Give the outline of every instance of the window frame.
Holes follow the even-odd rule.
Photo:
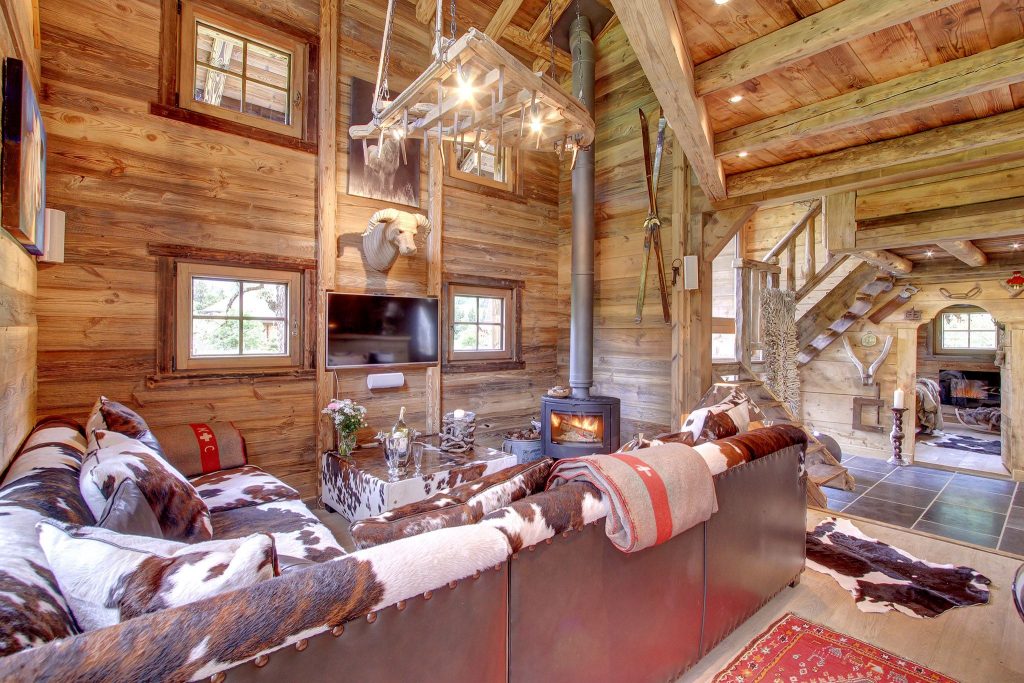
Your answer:
[[[473,372],[518,369],[525,367],[522,354],[522,294],[525,284],[521,281],[473,276],[452,275],[446,277],[442,285],[442,369],[447,372]],[[454,347],[455,322],[454,317],[454,299],[460,295],[500,298],[505,301],[503,315],[504,349],[500,351],[457,351]]]
[[[934,356],[939,357],[978,357],[993,358],[998,350],[999,342],[999,324],[991,314],[983,308],[974,306],[964,306],[962,307],[948,307],[937,314],[932,324],[932,351]],[[994,327],[993,331],[996,339],[995,347],[989,348],[968,347],[964,348],[949,348],[944,345],[944,316],[951,313],[967,315],[978,314],[986,314],[993,318]],[[968,344],[970,344],[970,322],[968,322],[968,329],[958,331],[966,331],[968,335]],[[954,332],[959,330],[949,330]]]
[[[269,15],[265,15],[225,0],[166,0],[161,0],[161,32],[160,81],[157,101],[151,102],[149,108],[151,114],[313,154],[317,153],[319,66],[319,36]],[[292,86],[289,96],[291,101],[296,91],[301,93],[300,101],[288,125],[194,101],[194,27],[188,36],[188,17],[197,12],[202,16],[216,16],[226,18],[221,21],[204,21],[215,24],[224,24],[224,30],[270,47],[297,55],[292,64]],[[187,62],[192,67],[191,75],[183,65]],[[289,50],[285,45],[293,45],[296,51]]]
[[[517,150],[507,147],[504,155],[505,181],[500,181],[464,171],[460,168],[456,156],[454,143],[445,141],[445,157],[447,161],[447,172],[449,177],[455,179],[515,194],[517,187]]]

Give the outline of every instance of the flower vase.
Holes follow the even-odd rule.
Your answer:
[[[356,432],[344,433],[340,430],[337,430],[337,451],[340,456],[345,457],[349,457],[356,446]]]

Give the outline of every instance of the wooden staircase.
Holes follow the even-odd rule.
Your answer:
[[[758,379],[751,378],[717,382],[702,400],[700,407],[705,407],[720,402],[728,392],[738,389],[750,400],[752,411],[751,419],[758,419],[767,424],[791,424],[799,427],[808,435],[808,444],[804,463],[807,476],[807,504],[822,508],[827,507],[827,498],[821,487],[826,485],[850,491],[854,490],[855,480],[845,467],[830,454],[824,444],[814,436],[812,431],[805,426],[786,404]]]

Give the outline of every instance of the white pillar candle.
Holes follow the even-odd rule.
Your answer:
[[[905,409],[905,391],[901,388],[897,388],[894,393],[893,402],[893,409]]]
[[[466,413],[463,409],[457,409],[453,411],[453,415],[454,419],[460,420],[464,418]]]

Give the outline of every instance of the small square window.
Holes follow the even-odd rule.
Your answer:
[[[478,145],[470,139],[454,143],[446,143],[445,152],[448,164],[449,177],[514,193],[516,187],[515,176],[516,172],[515,153],[511,147],[504,147],[501,155],[496,155],[494,143],[482,142]]]
[[[308,45],[292,36],[190,0],[182,2],[178,74],[178,106],[203,114],[297,138],[302,138],[305,99],[302,87],[306,77]]]
[[[997,335],[995,322],[990,314],[979,309],[968,309],[946,310],[937,318],[936,325],[939,352],[954,353],[991,353],[997,349]]]
[[[301,363],[301,273],[293,272],[178,262],[176,277],[176,330],[175,369],[222,369],[284,367],[298,367]]]
[[[446,369],[456,371],[470,365],[477,370],[492,368],[521,367],[519,304],[522,283],[481,278],[467,278],[467,282],[450,281],[445,283],[446,346],[445,359]]]

